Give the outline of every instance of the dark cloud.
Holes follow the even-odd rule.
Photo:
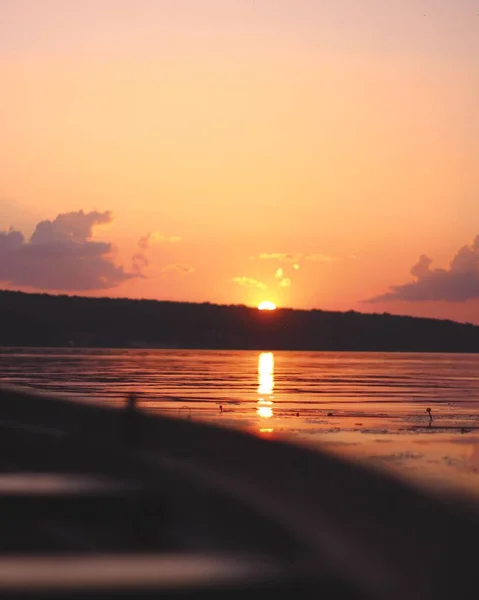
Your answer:
[[[86,213],[82,211],[59,214],[53,221],[45,220],[38,223],[30,239],[26,241],[22,233],[13,229],[6,232],[0,232],[0,280],[11,284],[27,286],[44,289],[81,291],[113,288],[132,278],[142,276],[139,272],[127,273],[122,266],[115,265],[111,257],[111,243],[92,241],[93,228],[98,225],[106,224],[112,221],[112,215],[109,211],[101,213],[96,211]]]
[[[93,233],[93,227],[97,225],[110,223],[113,219],[112,213],[108,211],[102,213],[95,211],[86,214],[82,211],[59,214],[53,221],[45,220],[38,223],[30,241],[33,244],[44,244],[48,245],[65,243],[68,244],[75,243],[80,244],[88,243]]]
[[[413,302],[428,301],[447,301],[462,302],[472,299],[479,298],[479,236],[477,236],[472,245],[467,245],[461,248],[454,257],[447,269],[431,269],[432,260],[423,254],[411,270],[414,281],[401,285],[390,287],[391,291],[371,299],[366,302],[386,302],[400,300]]]

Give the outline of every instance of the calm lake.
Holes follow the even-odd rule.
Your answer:
[[[129,392],[136,392],[146,410],[187,418],[208,420],[220,425],[242,428],[263,437],[291,439],[296,442],[322,448],[387,469],[421,484],[440,487],[457,487],[479,495],[479,355],[295,352],[280,352],[160,350],[46,349],[5,349],[0,349],[0,379],[5,382],[29,386],[40,390],[96,399],[100,403],[121,404]],[[432,423],[426,411],[431,407]]]

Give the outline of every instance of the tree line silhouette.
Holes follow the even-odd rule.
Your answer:
[[[479,326],[450,321],[383,314],[364,314],[353,311],[341,312],[314,310],[280,309],[273,311],[262,311],[241,305],[217,305],[209,303],[195,303],[126,299],[99,298],[0,291],[0,345],[9,346],[146,347],[271,350],[339,350],[374,351],[472,352],[479,352]]]

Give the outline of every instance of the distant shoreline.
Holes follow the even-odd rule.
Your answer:
[[[444,320],[382,314],[313,310],[282,309],[263,311],[240,305],[219,305],[207,303],[194,303],[67,296],[0,291],[0,346],[16,348],[25,347],[105,349],[210,350],[294,351],[359,352],[421,352],[465,354],[479,353],[479,326]]]
[[[429,351],[415,350],[366,350],[316,349],[310,350],[290,349],[252,348],[243,348],[183,347],[127,346],[99,346],[39,345],[19,345],[11,344],[9,345],[0,345],[0,355],[3,350],[8,350],[21,349],[30,350],[34,349],[39,350],[89,350],[108,351],[112,350],[125,351],[142,351],[149,350],[169,352],[181,351],[216,352],[247,352],[264,353],[268,352],[279,353],[285,352],[306,353],[328,353],[381,354],[415,354],[472,355],[479,354],[479,351],[449,351],[433,350]]]

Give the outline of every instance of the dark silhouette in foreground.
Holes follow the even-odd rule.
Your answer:
[[[126,406],[124,413],[123,440],[125,445],[132,448],[139,446],[141,433],[140,430],[141,425],[140,422],[141,416],[137,404],[137,398],[135,394],[132,393],[128,395]]]
[[[459,352],[479,352],[479,327],[450,321],[379,314],[363,314],[352,311],[346,312],[282,309],[263,311],[239,305],[226,306],[203,303],[162,302],[145,300],[71,297],[0,291],[0,345],[29,346],[125,347],[190,348],[273,350],[321,350]]]
[[[479,536],[478,504],[432,492],[426,494],[384,474],[321,452],[181,418],[174,419],[143,414],[140,451],[128,448],[119,440],[125,409],[57,399],[0,385],[0,502],[3,517],[0,521],[0,597],[5,598],[226,598],[272,597],[413,600],[468,599],[479,584],[474,548]]]

